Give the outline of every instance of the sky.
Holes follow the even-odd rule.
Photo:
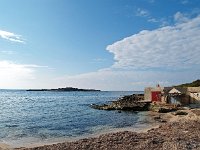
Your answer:
[[[170,86],[193,81],[200,78],[200,0],[41,0],[0,0],[0,89],[30,89],[67,87],[88,88],[104,90],[115,90],[132,91],[143,90],[145,87],[154,86],[159,83],[162,86]]]

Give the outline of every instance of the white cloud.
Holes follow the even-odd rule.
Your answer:
[[[138,8],[136,12],[136,15],[142,17],[147,17],[151,14],[146,10],[141,8]]]
[[[121,71],[108,68],[110,69],[105,69],[94,72],[93,72],[82,74],[71,76],[65,76],[55,79],[53,84],[51,85],[60,85],[57,87],[64,87],[69,86],[83,88],[92,88],[104,90],[130,90],[134,91],[139,90],[144,90],[144,87],[153,86],[159,84],[162,86],[169,86],[192,81],[198,78],[200,72],[197,70],[196,72],[192,72],[191,76],[191,72],[185,71],[177,72],[155,71],[141,71],[129,70],[131,71],[125,70]]]
[[[193,8],[195,9],[191,9],[193,10],[189,12],[185,12],[183,13],[178,11],[178,12],[174,14],[173,19],[174,17],[174,22],[177,24],[187,22],[191,20],[191,19],[196,17],[199,16],[200,12],[200,9],[198,8]]]
[[[149,17],[148,22],[152,22],[155,23],[160,22],[156,19],[154,18],[150,18]]]
[[[175,22],[179,23],[188,22],[189,20],[189,18],[187,14],[184,14],[180,12],[177,12],[174,16],[174,18]]]
[[[18,35],[14,33],[6,31],[0,30],[0,37],[7,40],[15,42],[24,43],[25,43],[24,38],[23,40],[21,35]]]
[[[76,75],[74,76],[66,76],[59,78],[56,79],[60,86],[65,87],[66,85],[69,86],[83,88],[92,88],[104,90],[137,90],[142,89],[144,84],[137,84],[137,87],[133,85],[135,83],[139,81],[141,81],[141,82],[145,80],[145,74],[142,72],[126,71],[122,71],[110,69],[108,68],[109,69],[98,70],[100,71]],[[155,80],[153,80],[151,85],[157,84],[158,82],[157,78],[155,82]]]
[[[2,50],[1,52],[0,50],[0,54],[12,55],[16,53],[14,51]]]
[[[114,54],[115,63],[112,67],[121,68],[132,68],[136,69],[145,68],[162,68],[175,69],[180,68],[191,67],[194,65],[199,65],[200,61],[199,57],[200,51],[199,46],[200,48],[200,16],[199,16],[185,23],[178,24],[174,26],[168,26],[160,28],[150,31],[145,30],[119,41],[112,44],[107,47],[108,51]]]
[[[182,0],[181,3],[181,4],[185,5],[189,3],[189,1],[187,0]]]
[[[34,70],[31,68],[27,67],[24,65],[18,64],[8,61],[0,61],[0,80],[1,88],[7,88],[12,87],[18,85],[20,87],[21,87],[20,84],[23,84],[21,83],[27,80],[31,80],[34,79]]]
[[[142,17],[148,21],[146,22],[155,23],[159,23],[161,27],[164,26],[168,25],[169,23],[166,18],[157,18],[153,17],[151,13],[147,10],[141,8],[137,8],[137,10],[135,14],[136,16],[141,17]],[[152,4],[154,2],[153,0]]]
[[[20,64],[12,62],[12,61],[3,60],[1,61],[0,62],[0,88],[21,88],[32,87],[30,86],[34,84],[33,82],[43,82],[41,81],[37,81],[36,76],[36,69],[39,68],[44,67],[48,67],[46,66],[41,66],[30,64]]]
[[[149,3],[155,3],[155,0],[148,0]]]

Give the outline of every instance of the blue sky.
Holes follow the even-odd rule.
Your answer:
[[[142,90],[146,86],[153,86],[159,83],[163,86],[168,86],[185,82],[190,82],[200,77],[200,60],[198,55],[200,54],[200,2],[197,0],[99,0],[41,0],[23,0],[17,1],[5,0],[0,2],[0,88],[54,88],[70,86],[81,88],[94,88],[104,90]]]

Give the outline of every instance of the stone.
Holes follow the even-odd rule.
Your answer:
[[[179,111],[175,112],[175,115],[188,115],[188,113],[183,111]]]

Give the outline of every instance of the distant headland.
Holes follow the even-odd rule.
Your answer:
[[[29,89],[25,91],[50,91],[63,92],[78,91],[99,91],[101,90],[91,89],[82,89],[70,87],[65,87],[67,88],[63,88],[51,89]]]

